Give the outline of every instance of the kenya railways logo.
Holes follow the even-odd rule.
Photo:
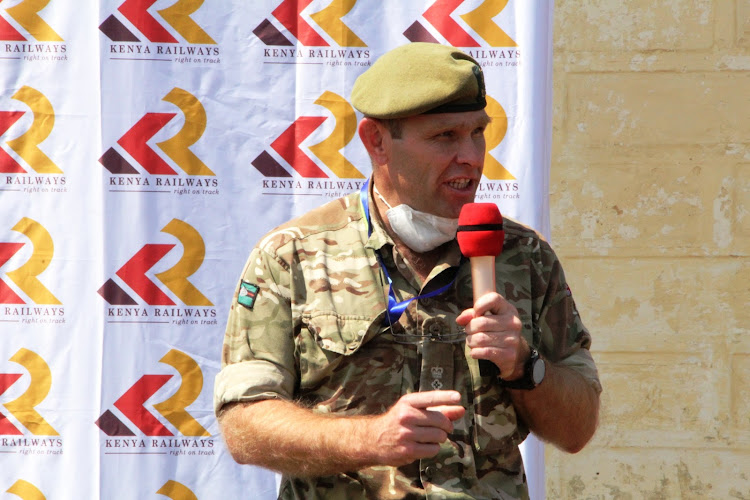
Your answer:
[[[31,379],[28,388],[21,394],[11,401],[3,402],[3,407],[16,419],[17,424],[12,423],[8,417],[0,412],[0,435],[6,436],[11,435],[20,436],[24,434],[20,429],[24,428],[31,434],[37,436],[58,436],[59,434],[36,410],[37,406],[42,403],[49,394],[52,382],[51,372],[45,360],[36,353],[21,347],[9,360],[25,368]],[[23,375],[18,373],[0,373],[0,396],[6,393]],[[7,445],[5,441],[0,440],[3,446]]]
[[[173,135],[155,144],[164,156],[158,154],[148,143],[175,119],[177,112],[148,112],[142,117],[116,141],[117,146],[110,147],[98,161],[111,173],[108,184],[110,191],[154,190],[182,195],[187,194],[210,195],[218,194],[218,182],[214,173],[190,148],[201,139],[206,128],[207,118],[206,112],[200,101],[188,91],[174,87],[162,100],[175,106],[181,113],[184,120],[182,128]],[[179,175],[177,169],[188,175]]]
[[[19,191],[28,193],[43,192],[66,192],[66,179],[58,165],[46,155],[40,146],[51,134],[55,125],[55,114],[52,104],[44,94],[30,86],[23,86],[10,97],[22,105],[7,102],[4,106],[6,110],[0,110],[0,174],[4,174],[0,183],[0,190]],[[32,119],[23,119],[31,111]]]
[[[117,8],[117,12],[107,17],[98,28],[110,41],[108,52],[110,59],[141,59],[169,61],[190,64],[212,64],[220,62],[220,52],[216,42],[191,16],[202,6],[204,0],[178,0],[170,6],[157,10],[158,18],[152,15],[148,10],[157,0],[126,0]]]
[[[357,0],[332,0],[323,9],[312,12],[308,8],[314,0],[283,0],[272,12],[270,17],[263,20],[252,32],[266,45],[263,51],[263,59],[268,63],[285,63],[291,61],[305,63],[369,67],[370,52],[364,41],[342,20],[353,8]],[[308,16],[314,24],[307,23]]]
[[[39,13],[49,5],[50,0],[23,0],[14,5],[2,8],[6,5],[13,4],[12,0],[0,0],[0,41],[5,42],[0,44],[0,53],[4,53],[6,58],[15,58],[30,61],[40,61],[67,60],[67,48],[62,38],[43,18]]]
[[[7,368],[0,366],[0,399],[7,414],[0,412],[0,450],[5,453],[18,453],[26,455],[46,455],[62,453],[62,439],[56,429],[52,427],[37,409],[49,394],[52,384],[52,376],[49,366],[39,354],[22,347],[8,359],[24,368],[30,379],[27,386],[19,381],[24,378],[24,373],[17,373],[15,369],[8,373],[4,372]],[[5,402],[6,394],[10,400]]]
[[[494,22],[493,18],[500,14],[508,4],[510,0],[483,0],[481,4],[474,9],[458,16],[469,28],[482,39],[478,40],[463,28],[454,18],[454,13],[466,0],[437,0],[421,15],[424,19],[447,43],[456,47],[480,47],[488,45],[492,47],[516,47],[516,43],[503,29]],[[403,34],[412,42],[423,42],[442,43],[439,39],[435,37],[425,25],[418,20],[413,23]]]
[[[115,322],[131,321],[156,322],[166,322],[179,325],[188,324],[217,325],[216,312],[211,301],[187,279],[202,267],[205,255],[205,243],[199,232],[189,224],[178,219],[173,219],[160,231],[174,237],[182,245],[183,253],[178,262],[168,269],[153,274],[164,288],[173,294],[173,299],[146,275],[175,248],[176,243],[148,243],[142,247],[123,265],[115,273],[120,282],[129,289],[130,293],[112,277],[97,291],[113,307],[109,307],[106,313],[108,321]],[[180,307],[174,299],[179,300],[185,307]],[[140,298],[140,304],[133,296]]]
[[[350,12],[356,3],[356,0],[333,0],[322,10],[308,14],[315,23],[317,29],[308,23],[302,14],[313,0],[283,0],[272,13],[272,19],[279,23],[281,27],[287,30],[296,40],[291,40],[278,29],[271,20],[265,19],[252,31],[266,46],[296,46],[297,42],[306,47],[328,47],[334,45],[342,47],[368,47],[341,19]]]
[[[5,270],[0,276],[0,310],[6,321],[20,321],[24,323],[64,323],[64,309],[59,301],[38,277],[48,268],[54,257],[54,245],[52,237],[45,227],[32,219],[24,217],[12,227],[12,230],[25,236],[31,244],[30,253],[28,242],[0,241],[0,270]]]
[[[172,368],[171,373],[162,373],[167,370],[155,370],[160,373],[144,374],[135,383],[125,390],[113,404],[113,409],[106,409],[95,423],[109,438],[104,440],[103,447],[111,454],[127,452],[147,452],[158,448],[172,455],[188,454],[203,455],[213,455],[213,441],[210,434],[186,409],[197,400],[203,389],[203,372],[195,360],[183,352],[173,348],[158,361]],[[148,402],[160,390],[171,393],[167,398],[155,403]],[[174,372],[180,377],[175,383]]]
[[[252,165],[264,176],[262,187],[264,194],[274,194],[307,191],[333,197],[337,197],[359,188],[365,176],[341,153],[342,149],[351,142],[356,133],[357,121],[354,109],[344,98],[327,90],[314,103],[326,109],[334,119],[333,128],[325,138],[311,145],[305,145],[309,137],[319,130],[328,119],[328,116],[300,116],[273,141],[268,149],[263,151],[252,161]]]

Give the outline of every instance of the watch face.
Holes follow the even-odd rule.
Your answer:
[[[544,360],[540,358],[534,363],[532,375],[535,386],[536,385],[542,382],[546,371],[546,368]]]

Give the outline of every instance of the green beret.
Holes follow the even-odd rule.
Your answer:
[[[464,112],[482,109],[486,106],[484,79],[481,67],[474,59],[456,48],[435,43],[414,42],[394,49],[384,54],[366,71],[359,76],[354,84],[351,95],[352,105],[366,116],[383,119],[395,119],[427,113]]]

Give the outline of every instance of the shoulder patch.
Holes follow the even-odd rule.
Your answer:
[[[241,283],[239,292],[238,297],[238,303],[252,310],[259,290],[259,288],[257,285],[247,282],[243,280]]]

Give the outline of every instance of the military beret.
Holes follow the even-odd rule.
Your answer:
[[[428,113],[461,112],[483,109],[486,105],[484,80],[481,68],[475,59],[455,48],[435,43],[414,42],[394,49],[384,54],[367,70],[358,77],[354,84],[351,95],[351,101],[354,107],[365,115],[373,118],[394,119]]]

